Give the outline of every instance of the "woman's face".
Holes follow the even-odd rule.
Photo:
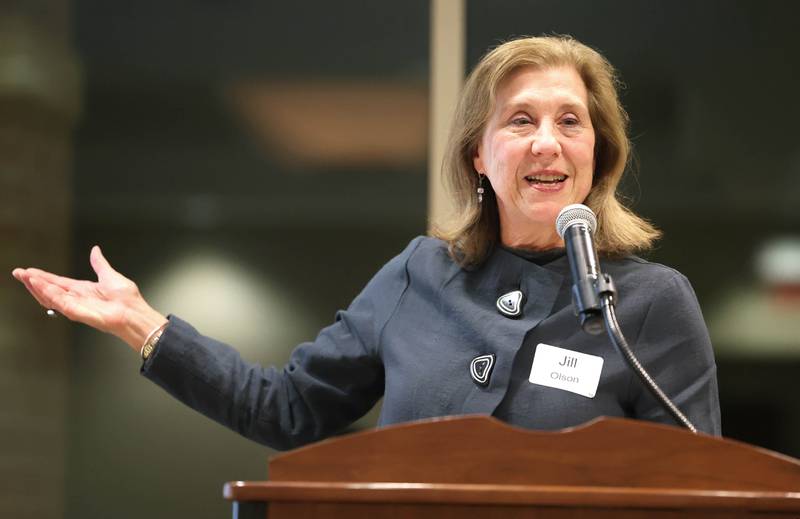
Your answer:
[[[475,170],[487,176],[496,195],[498,205],[502,243],[507,246],[545,249],[564,245],[555,231],[555,219],[563,206],[584,201],[592,187],[595,135],[589,113],[586,87],[575,69],[567,66],[541,69],[526,65],[514,71],[501,82],[497,91],[494,110],[488,121],[474,158]]]

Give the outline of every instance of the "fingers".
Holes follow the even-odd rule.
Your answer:
[[[30,282],[30,277],[26,275],[23,269],[15,269],[13,273],[14,277],[18,280],[23,283],[26,288],[29,292],[40,305],[47,308],[46,303],[42,300],[33,287]]]
[[[99,246],[95,245],[91,250],[90,255],[90,264],[98,276],[98,280],[102,280],[111,275],[120,275],[117,271],[113,269],[107,260],[105,259]]]
[[[85,282],[61,276],[35,268],[28,268],[23,275],[27,277],[35,277],[43,279],[50,283],[54,284],[65,290],[77,290],[79,286]]]
[[[83,305],[73,296],[62,288],[39,277],[31,276],[28,281],[37,300],[47,308],[51,308],[57,311],[71,320],[83,322],[92,325],[98,320],[98,316]]]
[[[48,287],[53,287],[62,292],[64,290],[40,278],[30,276],[27,281],[26,286],[30,286],[30,289],[34,295],[34,296],[41,304],[47,308],[52,308],[60,311],[60,307],[58,309],[53,301],[53,290]]]
[[[46,297],[44,290],[49,285],[56,287],[62,292],[78,295],[87,292],[87,282],[56,275],[49,272],[34,268],[23,269],[17,268],[12,271],[12,275],[19,281],[23,283],[27,289],[40,305],[46,308],[53,308],[53,304]]]

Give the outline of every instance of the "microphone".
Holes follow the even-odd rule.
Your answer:
[[[592,237],[597,227],[597,221],[592,209],[582,204],[571,204],[561,210],[556,220],[556,230],[565,243],[573,281],[572,292],[573,306],[584,331],[592,335],[602,334],[605,330],[601,295],[607,294],[613,297],[615,292],[611,279],[601,273],[597,254]]]
[[[582,329],[589,334],[598,335],[607,330],[609,338],[616,349],[654,397],[675,420],[695,434],[697,429],[660,388],[641,364],[629,346],[618,323],[614,309],[616,293],[612,279],[609,275],[601,273],[597,254],[592,237],[597,227],[596,217],[590,208],[581,204],[574,204],[563,207],[556,220],[556,230],[565,243],[573,281],[572,294],[574,309],[580,320]]]

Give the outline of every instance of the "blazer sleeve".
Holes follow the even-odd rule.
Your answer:
[[[642,364],[667,395],[700,431],[716,435],[721,435],[721,425],[715,360],[709,335],[696,296],[688,280],[681,274],[670,270],[671,276],[666,279],[663,286],[647,295],[650,304],[637,337],[632,346]],[[644,419],[671,424],[675,424],[674,420],[649,392],[636,375],[632,374],[633,379],[630,386],[636,416]]]
[[[277,449],[293,448],[328,436],[344,428],[368,411],[384,392],[384,373],[379,351],[382,330],[393,314],[408,284],[407,262],[420,242],[419,237],[379,271],[345,311],[338,312],[333,324],[323,329],[314,341],[300,344],[282,369],[245,362],[234,348],[199,333],[196,329],[176,316],[172,316],[155,352],[142,366],[141,373],[185,404],[210,418],[252,440]]]

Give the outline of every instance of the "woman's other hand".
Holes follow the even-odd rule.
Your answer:
[[[90,252],[90,263],[98,278],[96,282],[73,279],[56,275],[36,268],[18,268],[13,270],[12,275],[18,280],[23,283],[33,296],[43,307],[57,311],[71,320],[83,323],[97,329],[117,336],[138,353],[150,332],[167,322],[166,318],[147,304],[135,283],[112,268],[97,245]]]

